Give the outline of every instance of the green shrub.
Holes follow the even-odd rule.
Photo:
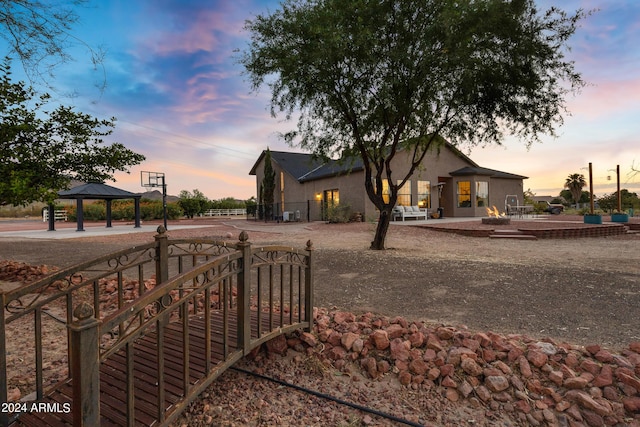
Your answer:
[[[534,203],[534,212],[539,213],[543,213],[548,206],[549,205],[545,202],[536,202],[538,203]]]
[[[168,203],[167,206],[167,213],[168,219],[172,219],[173,220],[178,219],[184,216],[184,212],[177,203]]]
[[[141,203],[140,208],[141,215],[141,219],[146,221],[150,220],[159,219],[163,219],[163,210],[161,201],[146,201]]]
[[[345,223],[349,222],[351,215],[351,210],[350,205],[346,204],[329,204],[327,207],[326,218],[329,223]]]
[[[113,221],[135,221],[135,204],[133,200],[118,200],[112,202],[111,215]],[[147,221],[163,219],[163,208],[162,201],[153,201],[145,200],[140,203],[140,216],[142,221]],[[84,220],[93,221],[106,221],[106,204],[103,200],[98,202],[88,203],[83,205],[83,216]],[[183,217],[183,211],[177,203],[167,203],[167,218],[173,220]],[[76,206],[66,207],[70,221],[77,221]]]
[[[112,220],[135,220],[135,205],[133,201],[128,203],[120,202],[116,204],[112,205]]]
[[[163,219],[163,206],[162,201],[145,201],[141,203],[141,216],[143,220],[148,220]],[[184,216],[184,212],[177,202],[172,203],[167,203],[167,218],[173,220],[178,219]]]
[[[106,203],[90,203],[88,204],[83,204],[83,215],[84,219],[94,221],[102,221],[106,220]]]
[[[590,214],[590,209],[589,207],[585,207],[578,210],[577,213],[578,214],[582,216],[589,214]],[[598,215],[602,215],[606,213],[603,210],[599,209],[594,209],[594,214]]]

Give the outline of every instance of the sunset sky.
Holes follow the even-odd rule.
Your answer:
[[[278,139],[276,132],[291,129],[295,124],[272,118],[268,110],[269,93],[266,88],[258,94],[253,94],[233,51],[246,49],[248,38],[243,29],[245,20],[278,7],[279,1],[241,0],[121,0],[93,1],[79,11],[82,20],[74,28],[74,35],[88,44],[105,49],[106,90],[102,93],[93,85],[103,80],[102,70],[93,71],[85,50],[79,47],[71,52],[76,61],[57,70],[55,84],[59,94],[74,93],[72,98],[59,97],[62,102],[99,118],[117,117],[117,127],[112,139],[148,157],[144,163],[132,169],[130,174],[117,174],[115,186],[134,192],[141,192],[140,171],[157,171],[166,173],[169,194],[177,194],[182,190],[198,189],[211,199],[230,197],[245,199],[255,195],[255,179],[247,174],[261,152],[268,146],[273,150],[293,150]],[[578,8],[599,10],[585,20],[571,41],[572,49],[568,54],[589,86],[568,102],[570,113],[557,139],[549,138],[527,150],[523,143],[510,139],[501,147],[477,148],[467,154],[481,166],[529,176],[523,185],[538,195],[558,195],[566,177],[574,172],[588,176],[587,165],[592,162],[596,196],[615,191],[615,166],[620,165],[622,187],[640,193],[640,173],[632,177],[631,167],[640,168],[640,0],[537,0],[542,8],[556,3],[569,12]]]

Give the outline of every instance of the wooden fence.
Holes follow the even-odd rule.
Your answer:
[[[236,209],[209,209],[204,212],[204,216],[210,216],[208,217],[219,216],[231,216],[246,215],[247,211],[243,208],[238,208]]]

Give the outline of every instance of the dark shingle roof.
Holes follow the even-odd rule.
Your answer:
[[[452,176],[480,175],[488,176],[496,178],[513,179],[526,179],[529,177],[509,173],[482,167],[465,167],[449,173]]]
[[[326,177],[350,173],[348,172],[362,170],[362,161],[359,159],[352,159],[340,161],[330,159],[326,160],[318,158],[310,154],[274,151],[270,151],[272,160],[280,166],[285,171],[300,182],[310,181]],[[265,155],[266,151],[263,151],[251,170],[249,175],[255,175],[257,166],[262,160]]]
[[[58,192],[58,197],[65,199],[75,199],[79,198],[90,199],[115,199],[138,198],[142,197],[138,194],[123,190],[117,188],[106,184],[98,183],[87,183],[70,189]]]
[[[353,158],[345,160],[320,159],[310,154],[275,151],[270,151],[272,160],[276,162],[280,167],[301,183],[304,182],[363,170],[363,164],[361,158]],[[445,147],[452,151],[456,155],[471,165],[449,173],[453,176],[476,175],[483,175],[497,178],[512,179],[526,179],[528,177],[481,167],[450,143],[445,143]],[[250,175],[255,175],[258,164],[260,164],[266,153],[266,149],[262,153],[250,171]]]

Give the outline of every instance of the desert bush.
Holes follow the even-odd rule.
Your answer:
[[[351,215],[351,209],[350,205],[346,204],[341,204],[338,203],[334,204],[328,204],[327,209],[326,215],[328,223],[345,223],[349,222]]]

